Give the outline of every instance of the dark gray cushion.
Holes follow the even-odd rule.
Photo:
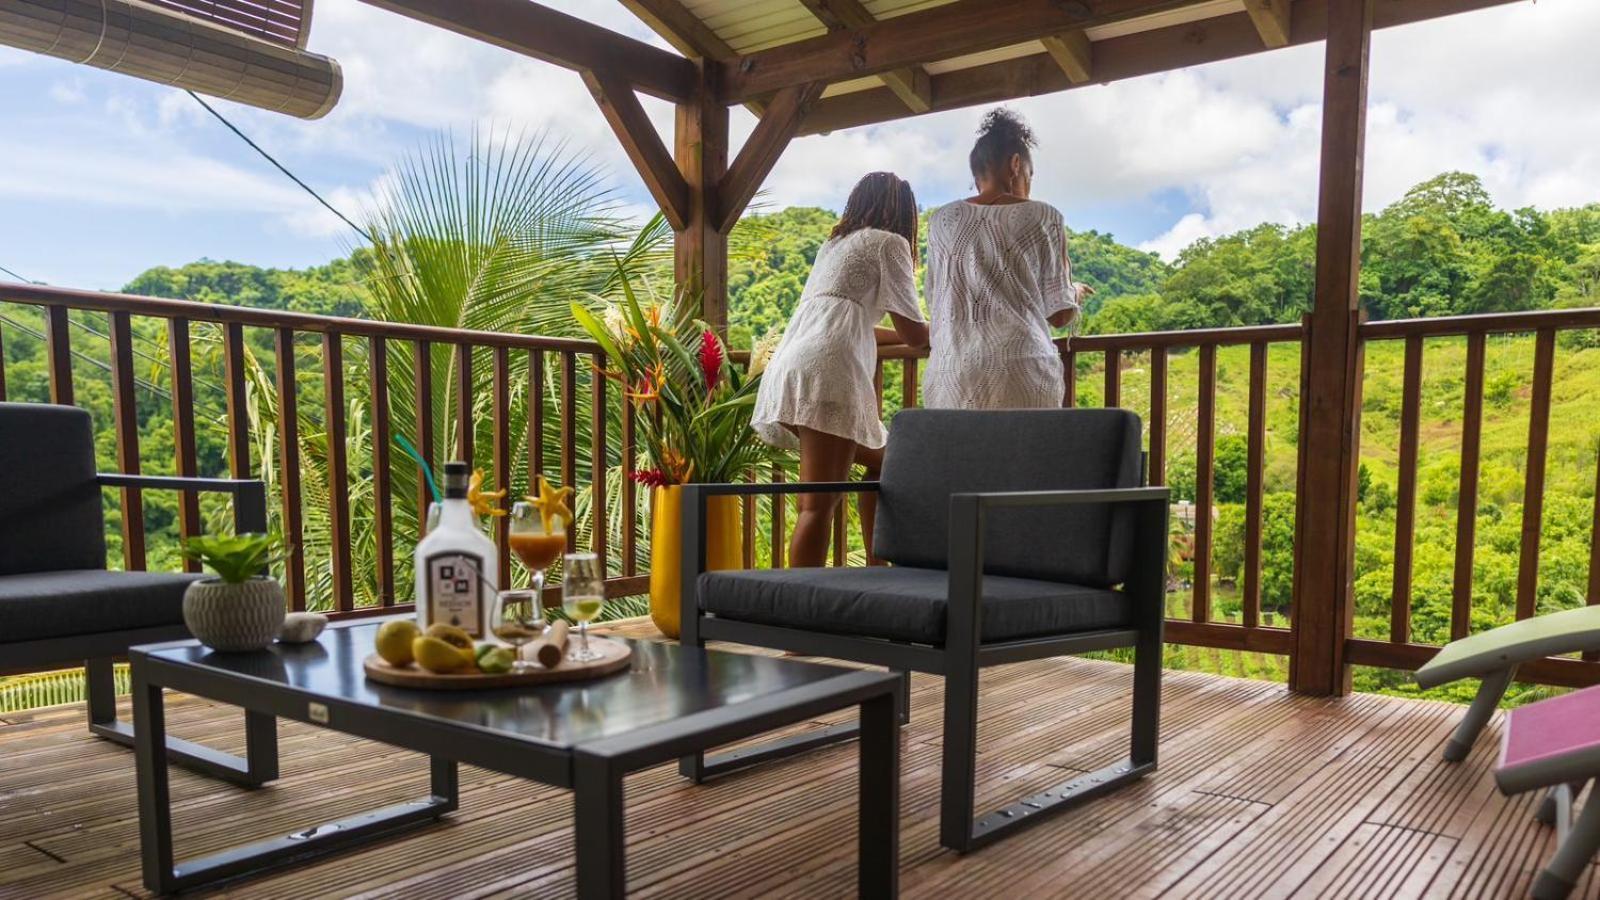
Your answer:
[[[1116,409],[972,411],[915,409],[904,411],[894,418],[881,475],[881,496],[875,533],[875,554],[902,566],[942,569],[948,566],[949,496],[954,493],[1139,487],[1141,479],[1141,424],[1136,414]],[[1133,522],[1130,509],[1094,504],[1051,508],[998,510],[988,513],[984,530],[985,572],[1101,587],[1123,583],[1132,557]]]
[[[204,576],[200,574],[82,570],[74,571],[0,575],[0,644],[171,625],[182,624],[182,597],[188,584]]]
[[[936,645],[945,641],[948,575],[945,571],[900,567],[816,568],[708,572],[701,577],[699,597],[703,611],[731,619],[824,632]],[[984,580],[980,640],[994,642],[1128,626],[1133,622],[1133,607],[1120,592],[1053,582],[988,575]]]
[[[91,421],[88,412],[73,407],[31,403],[0,403],[0,575],[42,571],[104,568],[105,560],[101,491],[97,484]]]

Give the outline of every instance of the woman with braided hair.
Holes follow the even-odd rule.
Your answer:
[[[992,409],[1060,407],[1064,392],[1062,361],[1049,329],[1069,325],[1078,315],[1080,298],[1092,293],[1092,288],[1072,281],[1063,215],[1049,204],[1029,199],[1034,168],[1031,153],[1036,141],[1026,122],[1002,107],[986,114],[968,161],[978,194],[943,206],[930,217],[925,286],[930,314],[931,350],[924,388],[925,405],[935,408]]]
[[[850,194],[842,217],[819,249],[796,311],[763,375],[753,415],[753,426],[763,440],[780,447],[799,448],[801,481],[844,481],[853,464],[862,464],[875,479],[887,438],[874,386],[877,345],[902,343],[926,348],[929,335],[917,301],[913,270],[918,237],[918,211],[910,184],[889,172],[874,172],[861,179]],[[839,495],[803,494],[790,545],[790,566],[823,566]],[[870,560],[875,501],[869,493],[858,500]],[[893,328],[877,327],[887,314]]]

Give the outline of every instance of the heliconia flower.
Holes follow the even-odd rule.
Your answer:
[[[775,329],[769,332],[756,342],[751,352],[750,362],[748,368],[748,375],[754,377],[763,373],[768,365],[782,337],[782,332]]]
[[[668,477],[658,468],[638,470],[630,473],[630,479],[642,485],[653,488],[668,486]]]
[[[663,363],[657,362],[638,383],[626,392],[627,397],[638,403],[652,402],[659,399],[660,391],[666,380],[665,368]]]
[[[715,333],[709,330],[703,331],[699,353],[699,361],[705,379],[705,383],[708,391],[715,389],[720,379],[724,356],[722,346]]]

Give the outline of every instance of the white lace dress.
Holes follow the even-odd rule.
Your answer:
[[[1064,393],[1062,361],[1051,336],[1048,317],[1079,304],[1066,255],[1064,223],[1061,212],[1038,200],[992,206],[956,201],[939,208],[930,218],[925,286],[928,301],[931,350],[925,377],[924,404],[933,408],[992,409],[1059,407]]]
[[[799,445],[791,427],[802,427],[848,438],[868,448],[883,447],[887,438],[873,384],[876,361],[875,326],[890,312],[921,322],[923,318],[917,302],[910,246],[902,236],[869,227],[829,240],[820,247],[795,313],[762,377],[752,419],[754,430],[770,445],[792,448]]]

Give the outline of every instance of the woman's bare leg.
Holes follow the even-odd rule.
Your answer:
[[[799,512],[790,543],[789,567],[815,567],[825,565],[834,513],[840,498],[838,494],[800,494],[799,499]],[[833,482],[846,480],[858,445],[848,439],[805,428],[798,428],[800,447],[799,477],[802,482]]]
[[[873,532],[875,525],[875,518],[877,495],[871,491],[858,494],[857,500],[866,556],[868,565],[880,564],[873,552]],[[863,466],[865,470],[864,480],[875,481],[879,478],[884,452],[883,448],[873,449],[856,444],[854,459],[855,463]]]

